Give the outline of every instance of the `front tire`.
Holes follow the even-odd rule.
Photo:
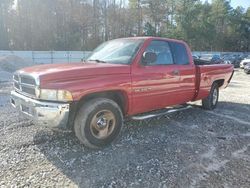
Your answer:
[[[98,148],[103,147],[111,143],[119,134],[123,124],[123,116],[120,107],[113,101],[109,99],[100,98],[90,100],[84,104],[82,106],[77,113],[74,125],[74,129],[76,137],[86,146],[90,148]]]
[[[219,88],[217,83],[213,83],[213,85],[212,86],[208,97],[202,100],[202,107],[207,110],[212,110],[216,108],[218,102],[219,96]]]

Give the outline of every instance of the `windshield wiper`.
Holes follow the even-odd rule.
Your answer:
[[[97,59],[92,59],[94,60],[91,59],[86,61],[96,61],[98,63],[106,63],[108,62]]]

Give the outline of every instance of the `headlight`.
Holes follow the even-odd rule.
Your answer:
[[[73,100],[72,95],[69,91],[61,90],[42,89],[40,89],[38,93],[37,91],[38,98],[45,100],[63,101],[71,101]]]

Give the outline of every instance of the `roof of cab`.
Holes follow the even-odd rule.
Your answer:
[[[147,40],[164,40],[176,42],[186,43],[184,41],[176,39],[165,38],[161,37],[147,36],[135,36],[137,37],[133,37],[119,38],[122,39],[131,39],[138,40],[142,39]],[[118,37],[117,39],[119,39]]]

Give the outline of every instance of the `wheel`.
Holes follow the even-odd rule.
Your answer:
[[[101,98],[100,98],[90,100],[82,105],[77,113],[76,118],[74,124],[74,129],[76,137],[86,146],[90,148],[99,148],[107,145],[111,143],[119,134],[123,124],[123,116],[121,110],[117,104],[113,101],[109,99]]]
[[[217,83],[214,83],[212,86],[208,97],[202,100],[202,107],[207,110],[212,110],[216,108],[218,102],[219,94],[219,88]]]

